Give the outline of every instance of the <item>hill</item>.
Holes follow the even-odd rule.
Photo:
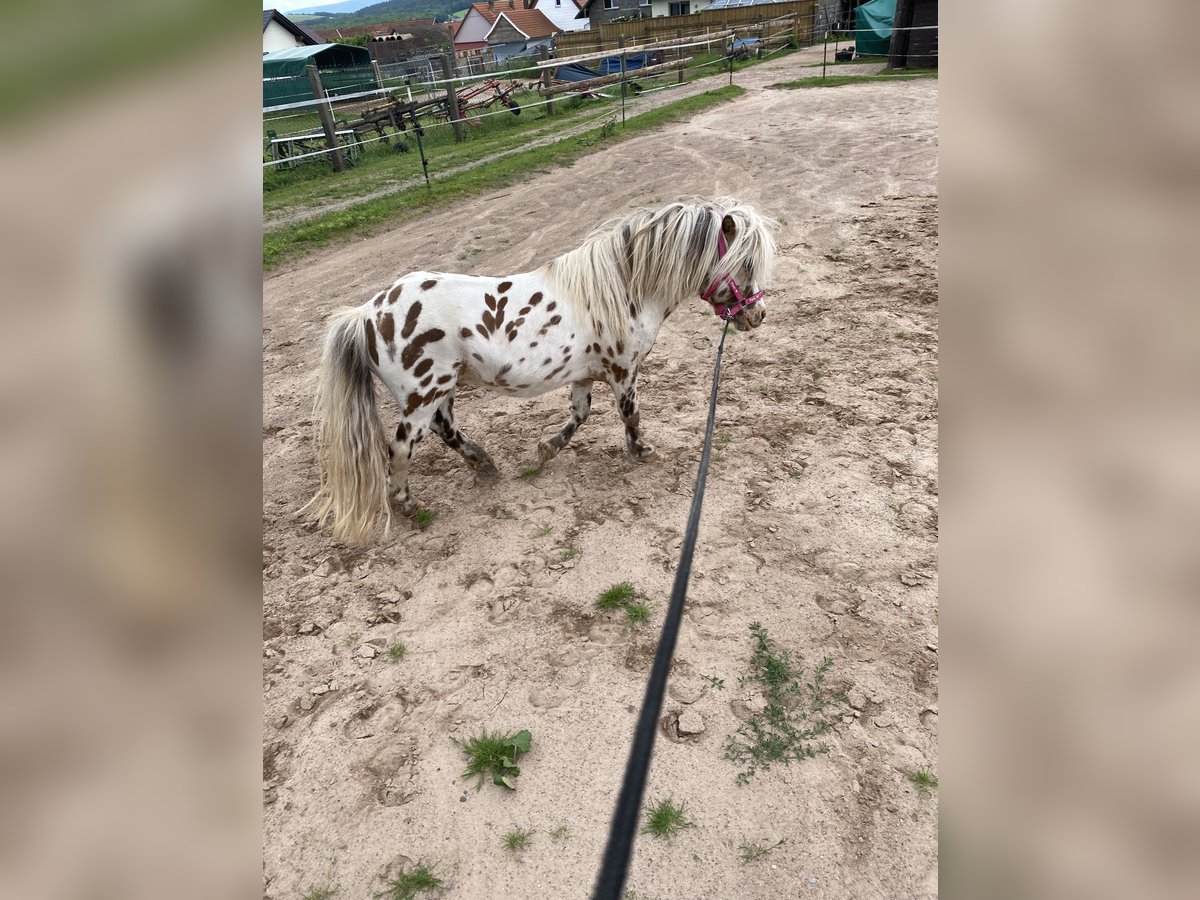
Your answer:
[[[466,8],[469,4],[461,0],[387,0],[362,7],[357,10],[310,20],[307,26],[323,29],[424,18],[446,18],[449,14]]]

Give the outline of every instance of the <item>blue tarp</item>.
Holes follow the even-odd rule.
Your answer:
[[[594,78],[600,77],[601,73],[578,64],[563,65],[558,67],[555,74],[555,78],[562,81],[575,82],[588,80]]]
[[[616,74],[620,73],[621,69],[620,57],[609,57],[601,60],[600,67],[601,74]],[[631,71],[642,68],[647,65],[647,61],[646,54],[634,54],[626,57],[626,71]]]

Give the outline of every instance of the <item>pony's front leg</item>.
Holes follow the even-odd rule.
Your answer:
[[[650,462],[658,460],[659,456],[654,447],[642,441],[639,428],[640,420],[636,383],[637,371],[629,372],[625,379],[619,380],[610,375],[609,381],[625,426],[627,449],[634,458],[641,462]]]
[[[495,479],[499,473],[492,459],[486,451],[467,437],[456,425],[453,412],[453,393],[443,401],[435,414],[432,423],[432,429],[449,448],[459,453],[480,479]]]
[[[591,393],[592,382],[590,378],[572,383],[571,396],[571,415],[559,432],[538,445],[539,455],[543,464],[556,456],[570,440],[574,433],[589,416],[592,398]]]

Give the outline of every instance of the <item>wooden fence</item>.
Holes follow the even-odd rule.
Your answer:
[[[555,55],[560,58],[594,49],[615,49],[621,37],[630,45],[674,38],[680,30],[685,37],[701,34],[707,31],[716,32],[732,28],[752,36],[762,22],[788,17],[787,24],[794,25],[802,44],[814,43],[815,0],[789,0],[791,1],[705,11],[685,16],[660,17],[623,22],[593,24],[589,30],[559,33],[555,38]],[[776,29],[785,24],[781,22],[770,27]]]

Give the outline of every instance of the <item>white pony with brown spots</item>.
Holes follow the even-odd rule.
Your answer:
[[[606,381],[611,387],[625,426],[627,449],[637,461],[652,461],[658,454],[641,438],[636,379],[665,319],[686,298],[700,295],[741,331],[759,326],[766,315],[761,286],[769,282],[774,253],[773,222],[746,205],[726,200],[641,209],[601,226],[577,248],[530,272],[497,277],[418,272],[403,276],[363,305],[333,313],[321,365],[315,408],[321,481],[315,502],[318,522],[331,521],[334,538],[357,543],[369,538],[382,516],[390,526],[393,501],[402,514],[411,515],[418,506],[407,486],[413,448],[430,429],[484,478],[499,474],[489,454],[455,427],[453,394],[458,383],[478,383],[511,395],[530,397],[570,385],[571,414],[560,430],[537,446],[543,463],[558,454],[589,415],[593,382]],[[376,406],[373,376],[384,382],[401,410],[394,436],[386,435]]]

